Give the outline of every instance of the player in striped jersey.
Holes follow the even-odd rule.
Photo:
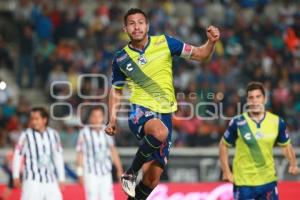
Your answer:
[[[15,148],[13,162],[13,172],[14,184],[17,188],[21,186],[20,179],[20,166],[23,158],[24,160],[23,179],[21,200],[60,200],[62,197],[59,186],[62,187],[65,180],[64,167],[62,152],[62,149],[59,136],[57,131],[49,127],[48,126],[49,115],[45,109],[41,107],[34,107],[30,112],[30,127],[23,131]]]
[[[80,183],[83,183],[85,190],[86,200],[113,200],[114,198],[113,189],[112,172],[112,163],[115,165],[117,173],[118,178],[120,179],[123,171],[120,159],[112,137],[105,134],[103,121],[104,117],[104,112],[101,107],[94,107],[90,110],[88,122],[88,125],[82,128],[79,135],[77,147],[77,174],[78,174]]]

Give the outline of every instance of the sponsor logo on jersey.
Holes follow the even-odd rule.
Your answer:
[[[117,58],[117,60],[115,61],[120,62],[127,58],[127,54],[122,55],[121,57]]]

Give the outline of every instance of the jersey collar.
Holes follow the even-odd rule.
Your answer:
[[[130,46],[130,41],[128,44],[129,49],[130,49],[140,54],[144,54],[150,43],[151,38],[148,34],[148,39],[147,43],[143,49],[142,50],[134,48]]]
[[[258,122],[251,118],[251,117],[247,111],[247,116],[256,124],[257,128],[260,128],[261,127],[261,123],[262,123],[266,116],[267,112],[265,111],[263,116],[260,120],[259,122]]]

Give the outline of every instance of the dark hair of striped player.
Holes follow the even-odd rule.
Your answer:
[[[86,114],[85,116],[84,114],[83,120],[84,118],[83,122],[85,123],[88,123],[90,117],[94,111],[101,111],[103,115],[103,117],[105,113],[103,107],[99,106],[93,106],[89,108]]]
[[[48,126],[49,122],[49,114],[47,110],[43,107],[33,107],[32,109],[31,107],[30,113],[34,112],[38,112],[43,119],[47,119],[46,126]]]

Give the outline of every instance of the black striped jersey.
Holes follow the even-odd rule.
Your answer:
[[[77,146],[76,150],[83,153],[83,162],[84,174],[104,175],[111,172],[112,168],[111,149],[109,148],[115,144],[112,137],[108,135],[104,132],[104,128],[97,130],[87,126],[80,130],[79,137],[78,136]]]
[[[31,128],[29,128],[23,131],[15,148],[13,162],[13,178],[20,178],[20,171],[23,170],[23,180],[31,180],[40,182],[45,183],[54,182],[58,180],[63,182],[65,180],[64,165],[62,153],[63,150],[60,141],[59,135],[57,131],[49,127],[47,127],[43,133],[41,133]],[[22,170],[20,166],[23,161],[24,165],[22,168]]]

